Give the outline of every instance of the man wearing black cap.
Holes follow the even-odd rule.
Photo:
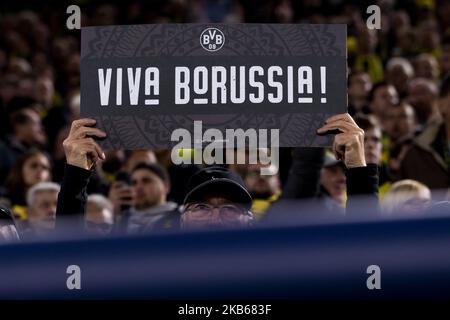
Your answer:
[[[210,167],[200,171],[192,177],[188,187],[188,193],[185,199],[181,217],[181,227],[186,228],[193,228],[209,226],[250,226],[253,217],[250,211],[252,199],[241,178],[227,169],[218,167]],[[84,216],[87,198],[86,187],[91,173],[90,170],[98,159],[105,159],[104,154],[99,146],[91,137],[105,138],[106,134],[100,130],[92,127],[96,121],[92,119],[82,119],[73,122],[70,134],[63,144],[66,154],[67,164],[64,178],[59,196],[57,215]],[[374,205],[378,204],[378,174],[376,165],[366,164],[364,153],[364,131],[358,127],[349,114],[341,114],[330,117],[321,128],[317,130],[318,135],[337,131],[333,145],[333,151],[337,158],[345,164],[346,168],[347,191],[349,196],[369,194]],[[293,154],[293,162],[288,180],[283,190],[283,198],[301,198],[316,197],[318,193],[320,170],[323,164],[323,150],[319,148],[313,151],[308,148],[297,148]]]
[[[201,170],[192,176],[187,187],[189,191],[184,200],[184,206],[181,218],[181,227],[185,229],[190,229],[210,227],[236,227],[249,226],[253,219],[252,213],[250,211],[252,204],[252,198],[246,188],[242,179],[235,173],[223,167],[209,167]]]

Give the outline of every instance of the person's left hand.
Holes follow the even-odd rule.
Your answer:
[[[347,113],[333,116],[329,118],[325,121],[325,125],[318,129],[317,133],[322,134],[334,130],[339,130],[341,133],[336,134],[333,145],[333,151],[337,159],[342,160],[345,164],[347,168],[364,167],[366,166],[364,146],[364,131],[360,128],[357,125],[351,116]]]

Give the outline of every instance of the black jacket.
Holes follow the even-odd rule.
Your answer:
[[[88,194],[87,190],[89,181],[93,171],[83,169],[66,163],[64,171],[64,175],[58,199],[56,218],[57,228],[65,230],[69,228],[71,232],[80,232],[84,231],[84,224]],[[143,232],[154,230],[177,229],[179,226],[179,216],[180,214],[178,210],[172,210],[167,212],[167,217],[159,221],[155,224],[151,226],[143,227]],[[114,231],[120,232],[124,232],[123,227],[123,223],[127,223],[125,218]],[[126,218],[126,212],[123,216]]]
[[[320,175],[324,160],[324,148],[295,148],[292,155],[293,160],[288,179],[284,187],[281,199],[308,199],[318,197],[320,193]],[[347,183],[347,214],[351,214],[358,211],[357,205],[359,201],[357,201],[358,196],[364,196],[364,205],[370,208],[378,208],[379,204],[378,199],[378,167],[374,164],[367,164],[367,167],[352,168],[346,170]]]

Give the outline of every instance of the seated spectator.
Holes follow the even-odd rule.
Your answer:
[[[188,185],[188,193],[184,201],[181,219],[181,227],[184,229],[195,229],[213,227],[243,227],[250,226],[253,220],[253,216],[251,212],[252,198],[240,176],[233,172],[223,167],[208,167],[201,170],[192,176]]]
[[[347,193],[346,214],[352,215],[358,213],[357,200],[358,196],[364,196],[366,206],[376,209],[378,206],[378,166],[374,164],[368,164],[365,159],[364,142],[364,131],[358,127],[352,117],[348,114],[340,114],[331,117],[326,120],[325,125],[317,130],[317,134],[323,134],[333,130],[337,130],[341,133],[336,134],[333,143],[333,151],[337,160],[341,160],[345,165],[346,187]],[[283,188],[281,200],[306,199],[310,199],[316,197],[320,194],[320,175],[324,162],[324,150],[320,148],[295,148],[293,151],[293,159],[288,178]]]
[[[387,110],[383,119],[383,126],[385,134],[383,138],[383,146],[382,163],[387,164],[390,177],[395,180],[398,180],[401,163],[415,135],[417,128],[417,123],[414,110],[411,105],[404,101],[399,104]]]
[[[382,213],[389,215],[408,214],[419,214],[428,208],[431,200],[431,193],[428,187],[423,184],[413,180],[402,180],[393,184],[384,197],[381,205]]]
[[[258,164],[250,164],[246,166],[244,177],[244,182],[249,192],[253,199],[253,202],[251,210],[254,216],[255,220],[259,220],[269,207],[271,203],[277,200],[281,193],[281,184],[278,172],[277,172],[276,168],[271,169],[274,165],[271,166]],[[261,175],[261,167],[267,167],[274,172],[268,175]]]
[[[113,206],[109,199],[104,196],[100,194],[89,194],[87,203],[86,220],[86,230],[88,234],[95,235],[106,235],[110,234],[113,229],[114,223],[114,219]]]
[[[408,84],[414,75],[414,70],[411,64],[407,59],[399,57],[395,57],[390,59],[387,63],[386,68],[386,82],[394,86],[397,91],[398,95],[403,99],[407,94]]]
[[[427,54],[425,53],[418,55],[414,61],[415,76],[418,78],[422,78],[427,79],[432,81],[436,81],[439,76],[439,68],[437,59],[431,54]]]
[[[370,163],[375,164],[379,166],[381,165],[381,157],[382,145],[381,141],[382,135],[381,128],[377,120],[372,116],[364,116],[363,115],[354,117],[354,120],[359,127],[364,130],[364,147],[366,163]]]
[[[26,153],[16,162],[9,175],[6,182],[6,195],[10,200],[12,209],[14,213],[19,219],[23,220],[27,218],[25,210],[26,202],[26,194],[31,187],[40,182],[46,182],[51,180],[51,169],[50,160],[47,154],[38,150],[31,150]]]
[[[377,117],[380,122],[383,117],[385,111],[398,103],[399,98],[396,90],[394,86],[383,82],[381,82],[374,85],[369,95],[369,108],[373,114]]]
[[[438,89],[435,83],[430,80],[422,78],[414,78],[410,83],[408,87],[408,92],[407,101],[411,104],[415,111],[417,118],[418,124],[422,126],[423,131],[427,125],[432,125],[436,122],[440,121],[439,111],[437,107]]]
[[[11,132],[6,138],[5,142],[0,142],[0,181],[4,181],[8,172],[16,160],[30,148],[43,148],[46,144],[47,138],[44,132],[39,114],[31,105],[25,107],[21,105],[19,110],[15,110],[11,112],[10,117]],[[33,103],[27,100],[22,103]]]
[[[140,233],[149,232],[154,229],[166,229],[178,227],[178,219],[179,213],[177,204],[168,200],[167,197],[170,190],[170,181],[167,171],[162,167],[155,163],[148,163],[140,162],[132,169],[130,175],[126,172],[121,172],[118,176],[123,176],[112,183],[109,193],[109,198],[113,205],[114,211],[118,218],[118,230],[128,233]]]
[[[324,199],[326,205],[329,210],[343,213],[346,199],[346,183],[345,166],[343,162],[336,159],[334,155],[330,152],[326,152],[324,163],[320,176],[321,197]]]
[[[390,108],[386,110],[382,122],[384,131],[389,139],[390,145],[395,145],[400,143],[404,140],[408,138],[412,138],[414,136],[417,126],[414,109],[406,101],[402,101],[401,103]]]
[[[60,186],[58,184],[51,182],[40,182],[32,187],[27,194],[27,207],[28,219],[23,232],[29,237],[42,236],[48,235],[50,233],[55,229],[55,224],[57,200],[58,194],[60,190]]]
[[[365,24],[359,24],[357,31],[357,53],[354,64],[354,71],[364,71],[368,73],[374,83],[379,82],[383,80],[383,69],[382,62],[380,56],[376,52],[376,48],[378,44],[378,35],[376,31],[368,29]]]
[[[368,97],[372,87],[372,83],[369,75],[365,72],[351,72],[348,78],[348,106],[349,114],[353,116],[358,113],[369,113],[370,111],[368,108]]]
[[[450,126],[450,104],[445,103],[450,95],[450,77],[448,77],[442,82],[440,93],[441,109],[444,114],[444,118],[441,114],[436,99],[432,101],[427,100],[432,93],[432,86],[427,80],[419,79],[415,86],[420,88],[416,90],[424,90],[429,93],[420,98],[420,104],[427,107],[428,119],[422,132],[414,139],[412,144],[406,153],[401,163],[400,174],[400,179],[412,179],[421,182],[431,189],[446,189],[450,186],[449,155],[449,150],[448,141],[450,141],[450,132],[448,129]]]
[[[140,163],[132,170],[131,177],[131,187],[124,187],[129,188],[132,198],[132,205],[127,216],[123,215],[120,224],[125,227],[126,233],[142,233],[149,232],[155,229],[161,229],[178,228],[178,223],[179,213],[177,204],[166,200],[170,189],[170,183],[167,171],[162,167],[156,164],[150,164]],[[116,206],[121,202],[115,201]]]

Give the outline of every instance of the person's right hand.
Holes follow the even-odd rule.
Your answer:
[[[101,148],[92,137],[105,138],[107,134],[96,128],[90,127],[96,124],[96,120],[87,118],[73,121],[71,127],[68,137],[63,141],[63,145],[67,163],[87,170],[91,169],[96,162],[100,159],[105,160],[105,155]]]
[[[117,181],[112,184],[108,195],[109,199],[112,203],[114,208],[114,212],[119,213],[122,206],[133,206],[133,191],[131,186],[119,181]]]

